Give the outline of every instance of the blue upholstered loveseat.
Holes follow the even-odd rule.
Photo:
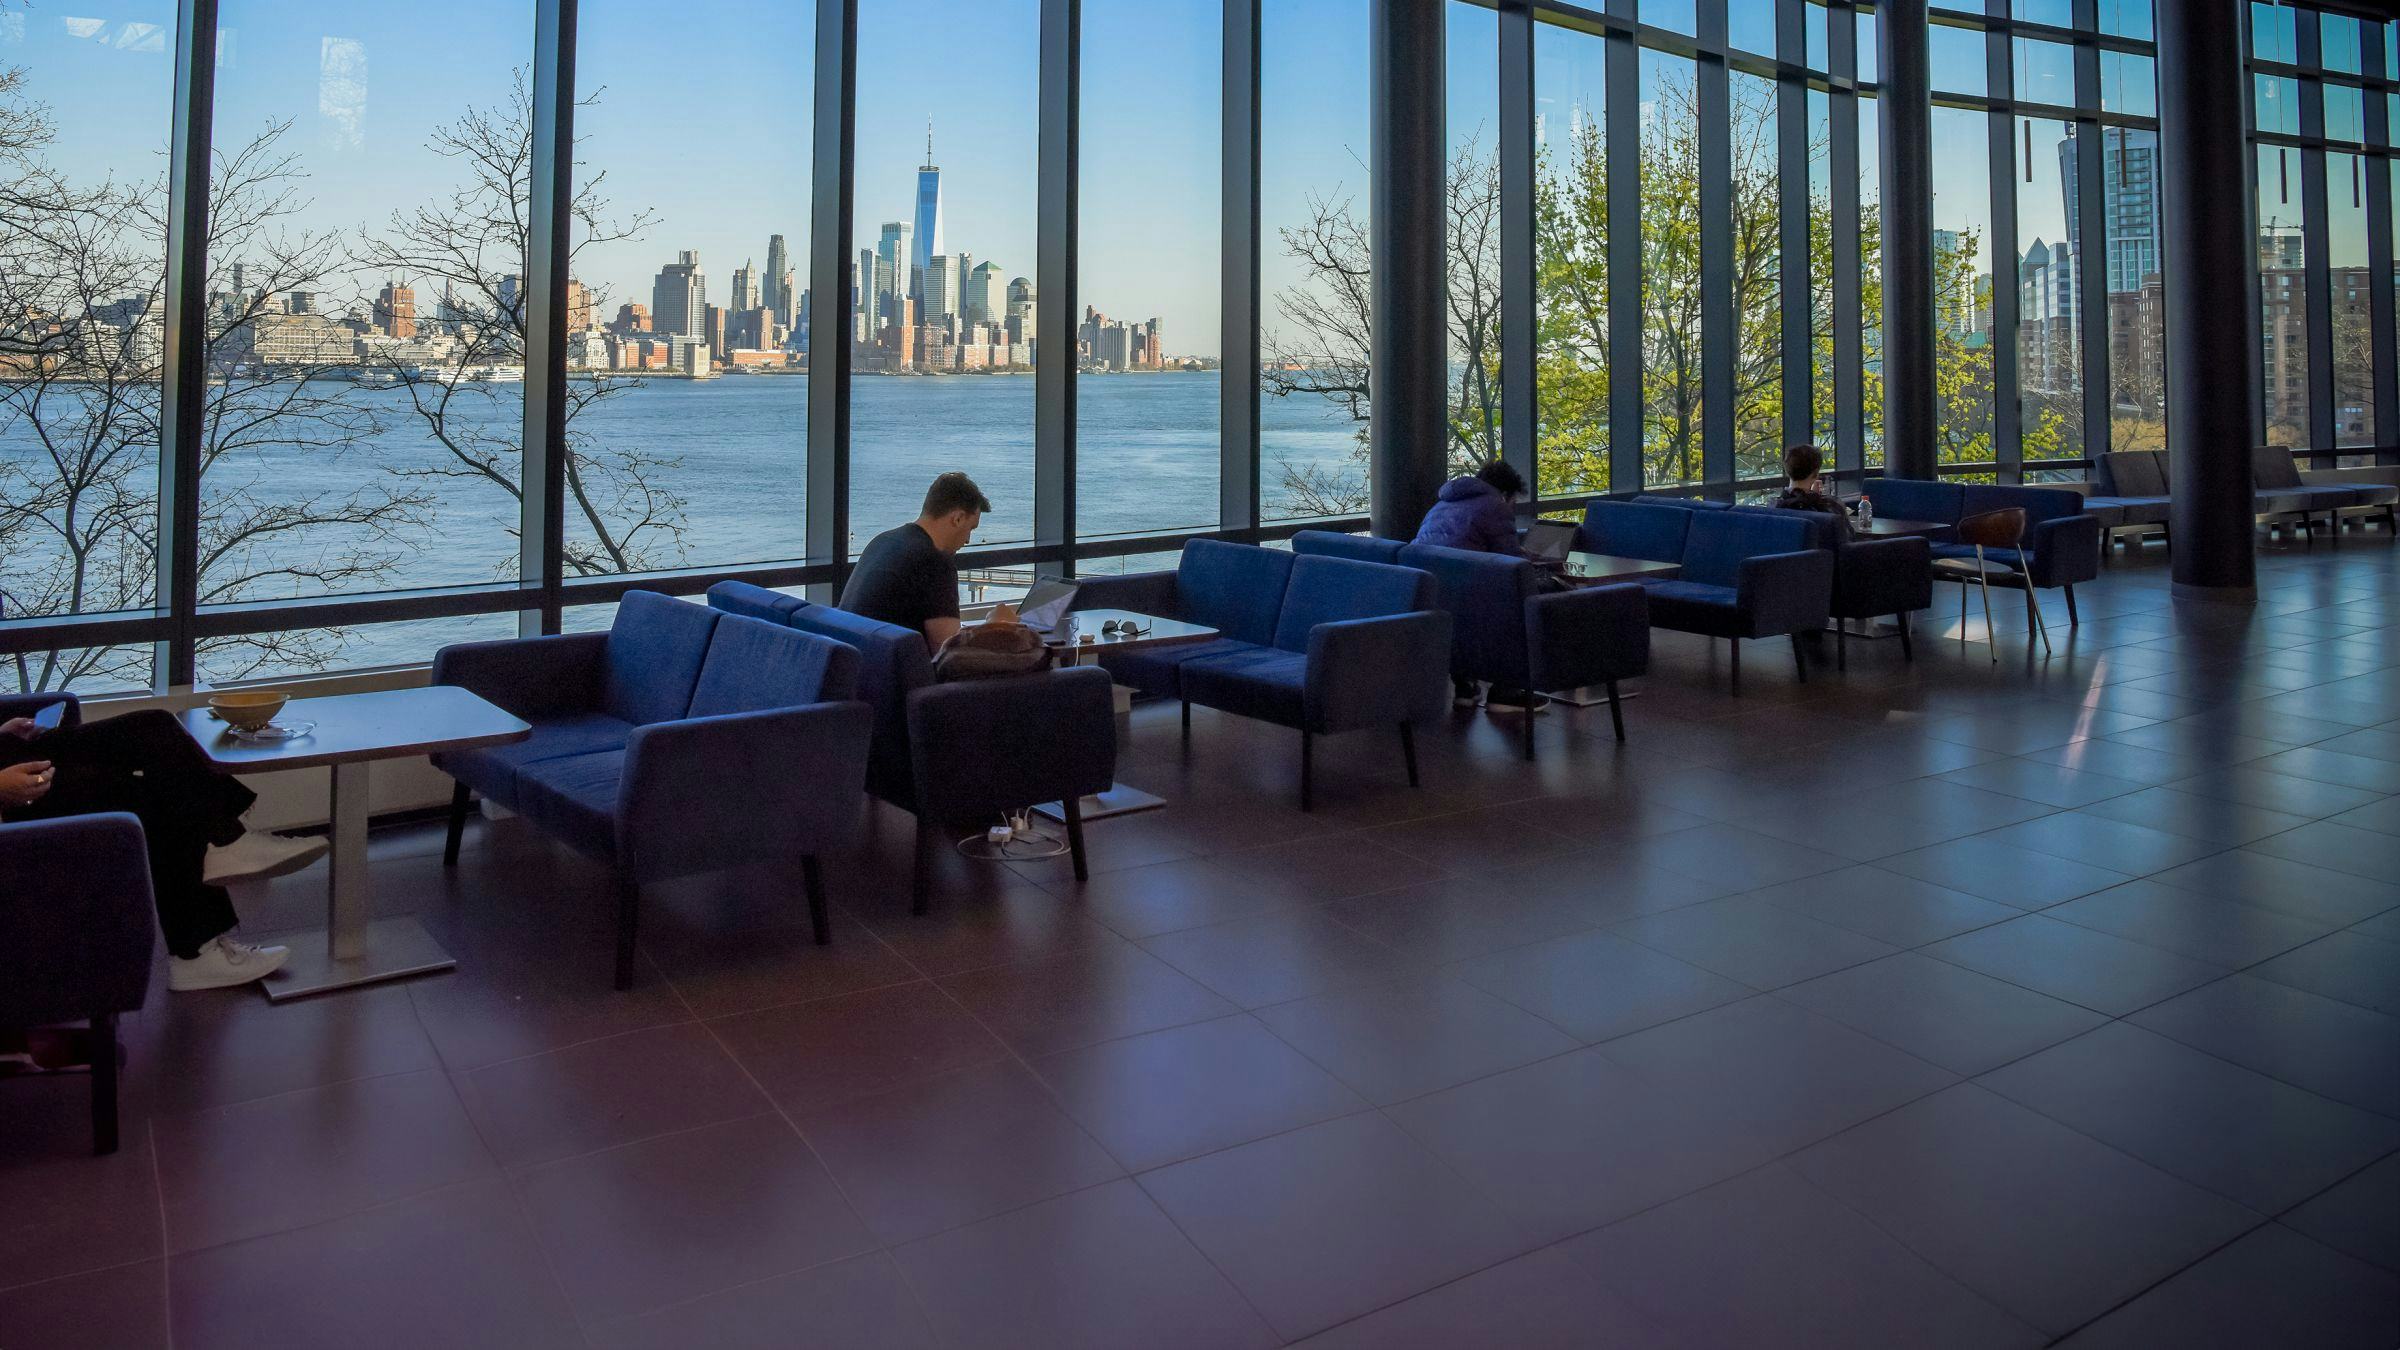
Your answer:
[[[0,979],[0,1028],[27,1029],[74,1021],[87,1022],[90,1031],[92,1139],[96,1155],[118,1149],[116,1016],[142,1008],[148,991],[155,938],[154,906],[143,826],[129,813],[105,813],[0,825]],[[0,722],[32,715],[44,707],[63,702],[62,725],[72,725],[79,717],[79,704],[70,693],[0,696]]]
[[[1731,689],[1740,694],[1740,641],[1790,634],[1800,679],[1807,678],[1797,634],[1823,628],[1829,616],[1834,569],[1833,553],[1816,546],[1813,526],[1790,513],[1680,507],[1683,498],[1650,501],[1594,501],[1587,506],[1581,541],[1593,552],[1632,546],[1646,551],[1626,555],[1680,563],[1677,578],[1645,581],[1651,626],[1728,639],[1732,644]]]
[[[1116,608],[1207,625],[1221,635],[1204,643],[1131,649],[1104,658],[1115,679],[1145,693],[1182,699],[1188,745],[1190,705],[1198,704],[1291,727],[1301,731],[1301,806],[1313,806],[1313,737],[1379,725],[1398,728],[1410,784],[1418,784],[1413,724],[1441,717],[1448,704],[1452,622],[1438,606],[1434,579],[1424,571],[1351,557],[1309,556],[1214,540],[1187,541],[1175,570],[1085,579],[1075,601],[1079,608]]]
[[[817,941],[831,940],[818,855],[853,843],[861,820],[872,713],[854,699],[858,654],[841,644],[647,591],[625,594],[609,632],[454,645],[436,654],[433,681],[467,688],[534,725],[526,741],[432,757],[456,781],[444,860],[454,863],[471,791],[480,794],[616,871],[619,888],[616,986],[632,984],[640,885],[753,862],[799,859]]]
[[[1644,673],[1649,650],[1647,604],[1643,589],[1633,583],[1577,590],[1547,591],[1540,566],[1524,558],[1318,531],[1303,531],[1292,538],[1294,554],[1366,557],[1387,546],[1386,558],[1427,573],[1435,579],[1439,604],[1452,618],[1451,672],[1454,678],[1488,681],[1498,687],[1547,691],[1606,685],[1617,739],[1625,739],[1617,681]],[[1534,757],[1534,719],[1523,719],[1525,755]]]
[[[766,620],[843,644],[859,657],[858,696],[873,709],[874,730],[866,775],[867,791],[918,819],[912,908],[921,913],[928,907],[932,852],[944,842],[938,827],[966,823],[988,827],[999,815],[1054,801],[1061,803],[1076,878],[1088,875],[1079,801],[1113,785],[1116,730],[1109,674],[1096,667],[1056,670],[1014,677],[936,684],[924,638],[918,632],[745,583],[728,580],[709,589],[708,600],[719,611]]]
[[[1865,487],[1878,515],[1955,525],[1962,517],[2017,507],[2026,511],[2026,539],[2021,549],[1984,549],[1985,558],[2015,568],[2032,587],[2063,589],[2071,624],[2078,622],[2072,586],[2098,578],[2101,559],[2101,521],[2087,509],[2084,496],[2070,489],[1958,483],[1888,478],[1870,479]],[[1936,537],[1932,556],[1972,558],[1974,548]]]

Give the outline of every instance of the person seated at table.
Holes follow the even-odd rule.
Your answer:
[[[170,956],[168,988],[182,992],[252,983],[281,967],[289,955],[283,946],[256,947],[231,935],[237,919],[224,883],[286,874],[325,854],[327,843],[248,832],[240,817],[257,800],[252,790],[218,772],[173,713],[146,709],[75,726],[43,729],[29,717],[0,722],[0,820],[11,823],[112,811],[132,812],[143,824],[155,903]]]
[[[1447,481],[1416,532],[1413,543],[1519,556],[1522,552],[1513,504],[1526,494],[1526,483],[1517,468],[1495,459],[1484,464],[1475,474]]]
[[[1832,514],[1839,540],[1846,543],[1851,537],[1851,519],[1847,509],[1827,488],[1822,479],[1823,454],[1816,446],[1806,443],[1789,446],[1784,454],[1784,465],[1790,484],[1772,503],[1778,508]]]
[[[879,534],[866,545],[844,587],[837,606],[843,610],[921,632],[930,650],[938,651],[959,629],[959,594],[955,555],[969,540],[991,505],[972,479],[963,473],[954,471],[940,475],[929,488],[917,519]]]

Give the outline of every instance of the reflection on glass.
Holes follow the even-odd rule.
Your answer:
[[[2254,74],[2253,118],[2255,131],[2297,135],[2300,127],[2299,86],[2296,79],[2260,74]]]
[[[1218,518],[1220,384],[1216,367],[1221,306],[1221,12],[1215,2],[1175,5],[1092,5],[1081,9],[1080,106],[1087,111],[1079,139],[1078,301],[1088,311],[1076,335],[1077,536],[1085,537],[1216,525]],[[961,279],[966,297],[958,320],[966,329],[1005,319],[1005,274],[995,265],[980,264]],[[1126,106],[1145,109],[1138,121],[1107,114]]]
[[[2025,463],[2082,456],[2084,401],[2080,332],[2079,275],[2088,258],[2077,208],[2079,169],[2076,137],[2067,122],[2019,117],[2013,141],[2025,162],[2015,166],[2018,316],[2016,336],[2020,448]]]
[[[1610,224],[1605,129],[1604,40],[1581,32],[1544,24],[1535,29],[1536,292],[1538,492],[1544,496],[1610,488],[1609,278],[1606,257]]]
[[[29,20],[18,7],[0,11],[0,284],[0,619],[149,608],[153,602],[164,304],[163,188],[157,183],[168,135],[175,5],[156,1],[115,6],[112,19]],[[88,693],[148,687],[154,674],[148,646],[29,652],[0,660],[0,693],[72,688]],[[240,564],[218,578],[242,580]]]
[[[2111,450],[2165,449],[2162,260],[2157,173],[2158,139],[2155,131],[2111,127],[2103,129],[2104,222],[2107,234],[2106,278],[2111,408]]]
[[[1734,475],[1738,479],[1772,476],[1779,473],[1783,416],[1780,221],[1777,98],[1773,81],[1735,71],[1729,77],[1730,98],[1734,341]]]
[[[2373,375],[2376,354],[2372,332],[2364,158],[2356,155],[2329,152],[2326,156],[2327,210],[2326,232],[2331,304],[2331,327],[2335,446],[2370,446],[2376,444]]]
[[[1992,272],[1989,258],[1991,195],[1985,113],[1937,106],[1932,111],[1937,464],[1986,463],[1994,459],[1994,388],[1991,319]]]
[[[1365,513],[1368,506],[1367,443],[1369,336],[1367,0],[1283,0],[1261,8],[1261,311],[1260,492],[1264,518],[1282,520]]]
[[[1644,484],[1692,484],[1702,478],[1703,343],[1703,302],[1700,275],[1701,232],[1695,69],[1693,61],[1646,49],[1640,53],[1641,295]]]
[[[2300,150],[2262,144],[2256,147],[2256,232],[2262,313],[2261,343],[2265,376],[2263,397],[2267,444],[2305,447],[2309,443],[2307,304],[2305,281],[2304,213],[2300,188]]]

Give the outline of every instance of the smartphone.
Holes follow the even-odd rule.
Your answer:
[[[62,701],[49,704],[38,710],[31,716],[38,729],[53,730],[60,726],[68,704]]]

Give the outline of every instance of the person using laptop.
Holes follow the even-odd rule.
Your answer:
[[[248,984],[276,971],[289,956],[284,946],[255,947],[231,935],[238,919],[223,885],[234,880],[277,876],[305,866],[327,851],[325,839],[300,840],[247,831],[241,819],[256,795],[236,780],[218,772],[172,713],[152,708],[67,728],[32,717],[0,722],[0,821],[17,822],[114,811],[132,812],[143,825],[155,904],[170,956],[169,989],[181,992]]]
[[[991,505],[971,478],[955,470],[937,477],[927,491],[918,519],[878,534],[863,550],[844,587],[838,603],[840,609],[921,632],[930,651],[938,651],[959,629],[958,577],[954,557],[969,540]]]
[[[1789,446],[1783,456],[1789,485],[1772,503],[1778,508],[1830,514],[1834,518],[1837,540],[1847,543],[1851,537],[1851,521],[1847,508],[1827,489],[1822,479],[1823,454],[1816,446],[1802,443]]]
[[[1413,542],[1473,551],[1521,555],[1514,503],[1526,494],[1526,484],[1517,469],[1499,460],[1485,463],[1474,475],[1453,479],[1440,489],[1437,500],[1420,525]]]

